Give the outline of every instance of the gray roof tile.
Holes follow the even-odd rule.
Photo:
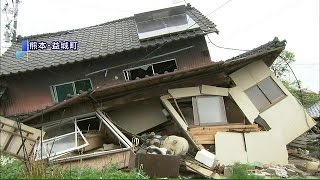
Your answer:
[[[218,32],[214,24],[207,18],[201,14],[198,10],[193,7],[187,6],[187,14],[201,27],[198,28],[177,33],[140,41],[136,28],[136,24],[134,17],[130,17],[117,20],[94,26],[78,29],[53,33],[49,33],[25,37],[24,39],[49,42],[55,41],[78,41],[78,51],[35,51],[28,53],[29,62],[26,62],[26,55],[21,59],[17,59],[15,56],[15,52],[21,50],[21,42],[16,42],[2,55],[0,62],[0,75],[7,75],[20,72],[31,71],[37,69],[47,68],[52,66],[56,66],[62,64],[71,63],[88,59],[100,57],[124,51],[162,44],[174,40],[185,39],[191,37],[202,35],[213,32]]]
[[[320,117],[320,101],[316,103],[309,108],[308,107],[307,111],[311,117],[316,118]]]

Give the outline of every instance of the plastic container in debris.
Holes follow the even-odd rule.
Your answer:
[[[211,168],[213,165],[215,161],[215,157],[217,157],[212,153],[204,149],[203,149],[199,151],[198,151],[196,155],[195,159],[205,165]]]

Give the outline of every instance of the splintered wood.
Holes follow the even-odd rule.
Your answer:
[[[16,121],[13,121],[6,118],[0,116],[0,151],[1,151],[14,156],[21,159],[24,158],[29,158],[32,154],[35,147],[35,146],[40,139],[41,133],[43,137],[45,133],[40,130],[27,126],[21,123],[19,127]]]
[[[215,134],[218,132],[255,132],[260,131],[260,129],[257,124],[246,125],[240,124],[230,124],[228,125],[214,126],[198,127],[190,128],[188,131],[192,138],[196,143],[198,145],[215,144]]]

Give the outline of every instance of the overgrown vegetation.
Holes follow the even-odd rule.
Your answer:
[[[23,172],[24,166],[22,162],[10,157],[6,156],[1,156],[0,159],[0,179],[20,179],[24,178],[24,170]]]
[[[302,103],[305,108],[308,108],[319,101],[320,101],[320,95],[316,93],[309,91],[306,89],[299,89],[297,84],[298,82],[293,82],[291,83],[285,80],[282,81],[282,82],[294,97]],[[301,82],[298,83],[302,84],[301,83]]]
[[[58,166],[54,166],[45,168],[45,163],[40,161],[38,162],[31,163],[29,172],[25,170],[25,166],[21,161],[14,159],[13,161],[9,161],[5,163],[0,161],[0,179],[148,179],[148,177],[142,172],[135,169],[126,172],[118,169],[116,165],[110,165],[105,167],[101,169],[89,168],[90,167],[76,168],[77,167],[64,168],[64,169]]]
[[[295,82],[290,82],[286,79],[286,75],[291,72],[289,65],[296,61],[295,58],[295,54],[292,52],[286,50],[285,49],[275,61],[271,67],[270,67],[277,77],[281,79],[283,83],[293,96],[306,108],[308,108],[318,101],[320,101],[320,95],[307,89],[303,89],[302,82],[299,80],[293,81]]]
[[[254,168],[255,167],[247,164],[235,163],[232,167],[233,173],[231,177],[229,177],[227,178],[234,179],[262,179],[261,177],[253,175],[251,175],[247,172],[250,170],[253,170]]]

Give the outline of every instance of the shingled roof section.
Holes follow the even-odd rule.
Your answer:
[[[214,32],[218,33],[215,24],[193,7],[187,5],[187,13],[199,26],[199,28],[192,29],[188,29],[179,33],[169,34],[152,39],[140,40],[137,31],[134,17],[130,17],[117,20],[94,26],[66,31],[36,35],[22,38],[31,41],[42,41],[46,42],[59,41],[78,41],[79,46],[78,51],[55,51],[51,50],[43,51],[33,51],[28,54],[28,62],[26,55],[21,59],[17,59],[15,56],[16,51],[21,51],[21,41],[16,42],[2,55],[1,62],[0,75],[6,75],[38,69],[48,68],[54,66],[101,57],[131,50],[153,46],[177,40],[203,35]]]
[[[309,108],[308,107],[307,111],[312,118],[316,118],[320,117],[320,101],[318,101],[318,102],[314,104]]]

